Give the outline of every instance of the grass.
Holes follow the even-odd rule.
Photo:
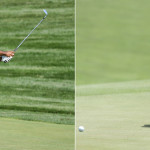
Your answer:
[[[77,85],[90,84],[116,82],[134,80],[145,80],[149,79],[150,73],[149,67],[150,61],[149,57],[150,53],[150,39],[149,32],[150,34],[149,6],[150,4],[148,0],[141,1],[131,0],[121,0],[117,1],[101,0],[102,1],[96,0],[93,2],[89,0],[77,1]],[[84,6],[86,2],[87,7]]]
[[[145,81],[132,81],[124,82],[99,84],[93,85],[79,86],[78,90],[80,91],[77,97],[77,126],[82,125],[85,127],[85,132],[81,133],[77,131],[77,150],[83,150],[81,149],[92,150],[90,149],[96,150],[100,149],[107,150],[127,150],[125,149],[134,150],[139,150],[143,149],[148,150],[150,147],[149,141],[150,131],[149,126],[150,128],[149,113],[150,113],[149,106],[149,102],[150,94],[149,90],[150,82],[149,80]],[[90,93],[85,94],[85,91],[90,91]],[[91,89],[94,91],[92,93]]]
[[[36,25],[40,21],[44,15],[42,10],[43,8],[47,10],[49,14],[42,24],[41,24],[18,50],[11,62],[6,64],[0,63],[1,72],[0,75],[0,112],[0,117],[4,117],[45,122],[61,124],[65,124],[74,125],[74,1],[70,0],[57,1],[51,0],[43,0],[45,1],[34,0],[31,2],[27,1],[9,0],[6,1],[2,0],[0,3],[0,16],[1,20],[0,25],[0,30],[1,34],[0,41],[0,50],[14,50],[18,45]]]
[[[150,61],[149,57],[150,53],[150,35],[149,37],[150,29],[149,11],[150,2],[147,0],[142,1],[138,0],[119,0],[115,1],[105,0],[98,0],[92,1],[88,0],[78,1],[77,2],[77,51],[76,56],[77,66],[76,73],[77,85],[76,110],[77,110],[76,117],[77,127],[81,125],[85,127],[85,131],[82,133],[76,130],[77,134],[76,138],[77,142],[76,150],[100,150],[98,149],[107,150],[142,150],[140,149],[149,150],[150,148],[149,140],[150,134],[150,123],[149,116],[150,112],[149,108],[150,90],[150,71],[149,67]]]
[[[42,1],[36,0],[29,1],[17,0],[0,0],[0,34],[1,32],[0,41],[0,50],[14,50],[18,45],[38,23],[44,16],[42,9],[46,9],[49,14],[47,17],[18,50],[11,62],[6,64],[0,63],[0,122],[0,149],[11,150],[29,149],[32,150],[47,150],[51,149],[60,150],[70,150],[74,148],[74,70],[74,0],[64,0],[60,1],[52,0],[46,0]]]
[[[73,137],[74,136],[72,131],[74,126],[70,125],[59,125],[47,123],[39,122],[28,121],[11,119],[5,119],[0,118],[0,135],[1,133],[0,142],[0,149],[11,150],[29,149],[32,150],[47,150],[51,149],[60,150],[68,150],[73,149],[74,145],[74,141],[72,140],[71,136]]]

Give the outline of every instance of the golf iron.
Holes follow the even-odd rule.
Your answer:
[[[14,51],[15,53],[18,49],[24,42],[32,33],[43,21],[47,16],[48,14],[46,10],[44,8],[43,10],[45,14],[45,16],[43,18],[35,27],[24,39],[16,48],[15,50],[14,48]],[[2,55],[2,60],[0,61],[3,61],[5,63],[9,62],[12,58],[12,55],[11,57],[3,56]]]

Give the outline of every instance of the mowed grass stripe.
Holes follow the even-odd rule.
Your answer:
[[[61,108],[59,105],[59,108],[49,108],[43,107],[39,106],[41,107],[27,106],[23,105],[25,106],[10,105],[6,105],[8,104],[2,105],[0,103],[0,109],[14,110],[27,111],[39,112],[52,113],[56,113],[60,114],[58,113],[63,114],[72,114],[73,115],[74,114],[74,110],[68,109],[70,110],[63,108],[65,107]]]
[[[31,16],[31,13],[37,17],[38,16],[42,16],[41,12],[41,8],[39,9],[37,9],[33,8],[32,10],[27,8],[22,8],[22,9],[19,13],[18,15],[18,10],[14,10],[14,8],[12,11],[8,11],[5,9],[1,9],[0,12],[1,16],[6,17],[14,17],[14,15],[18,16],[22,16],[22,17],[22,18],[26,18],[24,17],[23,16],[25,16],[25,12],[27,16],[28,14],[28,18],[30,14]],[[51,14],[63,14],[61,15],[71,14],[72,16],[72,10],[73,8],[71,7],[67,7],[69,8],[55,8],[45,9],[50,11],[47,11]]]
[[[5,94],[6,95],[9,89],[9,95],[19,95],[21,94],[25,96],[27,95],[30,96],[35,97],[52,98],[63,100],[64,99],[68,99],[74,101],[74,82],[70,82],[69,80],[65,81],[53,81],[44,79],[28,78],[27,77],[23,78],[17,77],[19,78],[1,78],[1,90],[3,91],[0,91],[1,95]],[[5,90],[6,89],[8,90]]]
[[[0,98],[0,102],[4,104],[10,102],[8,103],[16,102],[14,103],[18,102],[20,104],[24,103],[29,104],[29,103],[34,104],[52,104],[59,105],[72,106],[74,105],[74,101],[71,99],[61,99],[51,98],[35,97],[29,96],[13,95],[2,95]]]
[[[29,69],[31,70],[18,69],[16,68],[15,70],[11,68],[9,69],[5,68],[0,70],[2,71],[1,74],[2,77],[6,77],[6,73],[7,75],[7,77],[28,77],[43,78],[59,79],[57,80],[62,79],[74,80],[74,71],[68,67],[68,68],[60,70],[60,69],[57,71],[53,70],[55,71],[49,71],[45,70],[43,71],[39,70],[35,70]]]
[[[74,59],[74,34],[75,36],[74,27],[74,0],[50,1],[40,1],[34,0],[28,3],[26,2],[13,0],[8,3],[3,0],[0,3],[3,7],[0,11],[0,16],[1,20],[0,25],[0,30],[1,34],[0,41],[0,50],[13,50],[26,36],[42,18],[44,14],[41,8],[46,8],[49,14],[49,15],[45,20],[33,33],[19,49],[10,63],[5,64],[1,63],[0,66],[1,71],[0,76],[0,96],[1,94],[0,103],[0,116],[29,120],[42,121],[66,124],[74,124],[74,68],[75,64]]]
[[[74,68],[72,67],[59,67],[51,66],[53,67],[48,67],[28,66],[21,66],[15,65],[13,66],[8,64],[8,65],[1,67],[0,66],[1,72],[1,77],[21,77],[25,78],[26,77],[30,77],[44,79],[48,80],[48,78],[55,80],[65,80],[63,81],[69,80],[73,80],[74,78]]]
[[[67,103],[62,100],[61,102],[59,101],[60,102],[51,101],[47,101],[35,100],[36,98],[34,100],[28,99],[25,98],[25,97],[21,99],[22,98],[15,96],[17,97],[13,96],[7,97],[8,96],[4,97],[4,95],[1,99],[0,97],[0,104],[5,105],[14,105],[12,104],[19,106],[29,106],[40,107],[51,108],[49,109],[54,108],[58,109],[60,108],[69,109],[73,111],[74,109],[74,103],[68,102]]]
[[[42,9],[46,7],[47,8],[62,8],[64,9],[70,7],[68,8],[73,7],[74,7],[74,1],[70,0],[54,1],[55,0],[49,1],[50,0],[46,1],[42,1],[34,0],[30,2],[26,1],[21,1],[11,0],[7,0],[7,3],[5,0],[1,0],[0,5],[2,9],[7,8],[9,5],[9,9],[12,10],[16,9],[16,7],[18,11],[20,7],[26,8],[29,9],[30,7],[31,11],[34,7],[34,9],[37,8],[39,9],[40,8]]]
[[[67,102],[67,103],[63,101],[64,100],[57,102],[59,101],[47,101],[49,100],[45,101],[38,99],[37,101],[35,96],[34,99],[34,100],[30,98],[31,99],[27,99],[27,98],[22,96],[21,99],[19,95],[18,97],[16,96],[12,96],[8,97],[7,95],[5,96],[3,95],[0,99],[0,104],[3,105],[14,105],[18,106],[37,107],[37,108],[40,107],[48,109],[54,108],[57,109],[62,109],[67,110],[74,111],[74,104],[72,100],[69,101],[71,102]]]
[[[46,41],[47,40],[40,41],[42,40],[38,41],[37,39],[34,40],[30,39],[32,40],[27,42],[29,43],[24,43],[23,47],[27,49],[28,47],[33,48],[42,49],[43,47],[47,49],[51,47],[52,48],[67,49],[74,49],[74,42],[66,40],[64,42],[62,41],[63,42],[59,41],[48,41],[50,40]],[[15,49],[18,45],[24,38],[22,37],[23,38],[16,40],[18,39],[10,39],[12,38],[8,39],[8,37],[6,41],[6,39],[2,39],[0,38],[1,39],[0,43],[1,45],[5,44],[3,45],[8,45],[9,42],[9,47],[7,48],[11,49]],[[14,44],[15,42],[15,46]]]
[[[2,100],[1,100],[0,104],[18,104],[23,106],[24,105],[35,106],[48,107],[48,108],[56,106],[61,108],[62,107],[67,108],[71,108],[73,111],[74,107],[74,103],[68,102],[67,103],[62,100],[62,102],[48,101],[38,100],[24,99],[26,98],[22,99],[21,99],[17,97],[12,97],[15,99],[11,100],[13,99],[7,99],[9,98],[5,99],[5,98]]]
[[[46,71],[57,71],[55,72],[67,69],[71,69],[69,70],[73,71],[73,67],[69,66],[71,67],[65,67],[61,66],[63,67],[49,66],[45,67],[39,66],[31,66],[24,64],[26,65],[18,65],[17,62],[15,66],[14,64],[15,62],[12,64],[8,63],[4,66],[5,65],[0,66],[0,69],[5,70],[6,69],[10,70],[8,69],[15,69],[24,70],[28,70],[41,71],[39,70]]]
[[[0,99],[2,100],[4,98],[8,98],[12,99],[15,98],[21,101],[22,100],[24,100],[37,101],[42,103],[47,102],[58,103],[62,103],[69,104],[67,103],[72,104],[74,104],[74,101],[71,99],[58,99],[50,98],[36,97],[25,96],[11,95],[12,96],[3,95],[3,97],[2,95]]]
[[[38,112],[17,110],[16,112],[16,110],[0,109],[0,117],[14,118],[17,119],[32,121],[48,122],[52,123],[65,124],[73,125],[74,123],[74,115],[70,114],[50,113]]]
[[[35,32],[34,35],[30,36],[30,39],[40,39],[42,37],[46,37],[50,38],[48,37],[53,38],[52,39],[54,42],[53,36],[56,36],[54,37],[61,39],[59,38],[64,39],[65,37],[65,39],[72,38],[73,40],[74,36],[74,30],[71,28],[65,29],[67,28],[53,28],[53,30],[48,31],[45,28],[41,29],[37,32],[39,33]],[[4,35],[3,36],[8,38],[8,36],[13,36],[17,38],[18,40],[20,39],[21,41],[22,37],[24,39],[23,35],[24,36],[27,35],[27,31],[21,30],[23,31],[19,31],[13,32],[15,31],[11,31],[8,33],[5,32],[7,31],[2,31],[0,32]],[[47,33],[51,34],[48,36]],[[40,34],[40,36],[36,36],[38,35]],[[15,36],[19,36],[18,38]],[[45,40],[47,40],[46,38]],[[6,48],[5,46],[4,48]],[[64,35],[64,38],[63,37]]]
[[[14,76],[13,81],[11,77],[2,77],[1,80],[0,84],[4,86],[14,86],[12,85],[26,87],[28,86],[30,88],[51,88],[71,90],[74,91],[74,81],[70,80],[55,80],[53,79],[49,80],[40,78],[24,77],[15,77]]]
[[[0,94],[7,95],[7,94],[9,90],[9,95],[20,95],[27,96],[25,95],[38,97],[51,98],[55,98],[68,99],[72,99],[73,101],[74,97],[74,91],[67,90],[63,89],[58,89],[58,90],[54,88],[31,88],[27,87],[17,86],[13,85],[15,86],[5,86],[1,87],[1,89]]]
[[[77,89],[77,95],[80,96],[84,96],[88,95],[86,96],[95,95],[115,94],[126,93],[134,93],[145,92],[149,91],[150,87],[150,80],[142,80],[138,81],[130,81],[114,83],[97,84],[86,85],[78,86]]]

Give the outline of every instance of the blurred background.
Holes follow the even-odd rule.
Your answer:
[[[150,38],[149,34],[150,32],[149,5],[150,5],[148,0],[143,1],[139,0],[135,1],[136,0],[117,0],[113,1],[109,0],[104,0],[100,1],[96,0],[92,3],[91,0],[83,0],[81,1],[77,1],[77,84],[88,84],[110,82],[122,81],[133,80],[138,80],[149,79],[150,75],[150,71],[149,66],[150,61],[149,57],[150,51]]]
[[[10,145],[19,143],[14,149],[53,149],[57,150],[61,149],[73,149],[74,143],[74,68],[74,16],[75,12],[74,5],[74,0],[42,0],[44,1],[36,0],[29,1],[19,0],[0,0],[0,16],[1,20],[0,25],[0,50],[6,51],[15,49],[19,44],[38,23],[45,15],[42,9],[46,9],[49,15],[21,46],[16,53],[12,61],[6,64],[0,62],[0,118],[1,125],[5,122],[4,126],[11,124],[12,120],[7,120],[6,122],[1,118],[12,118],[31,121],[38,121],[35,123],[27,123],[29,127],[25,127],[21,130],[16,130],[26,123],[15,120],[16,126],[14,137],[6,137],[8,143],[5,147],[12,150],[13,148],[8,146]],[[13,139],[18,140],[19,132],[26,136],[19,138],[21,142],[17,141],[9,142]],[[3,137],[12,133],[7,132],[12,128],[8,128],[2,137]],[[42,127],[43,126],[39,122],[50,123]],[[25,131],[30,128],[36,132]],[[37,134],[37,139],[33,139],[33,135]],[[20,148],[21,144],[25,146]],[[28,132],[32,133],[28,136]],[[5,146],[4,142],[1,146]],[[60,131],[57,133],[54,131]],[[69,134],[65,134],[66,131]],[[60,124],[59,126],[55,124]]]

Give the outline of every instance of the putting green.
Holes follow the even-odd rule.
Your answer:
[[[82,124],[85,128],[85,132],[82,133],[77,131],[77,150],[142,150],[142,149],[146,150],[150,150],[149,138],[150,140],[150,110],[149,106],[150,94],[149,90],[150,88],[150,81],[148,80],[146,81],[139,81],[127,82],[102,84],[98,85],[94,85],[78,86],[77,91],[78,96],[77,97],[77,127]]]
[[[149,7],[150,5],[150,1],[148,0],[89,0],[77,0],[77,55],[76,53],[77,59],[77,74],[77,84],[83,85],[84,84],[91,84],[127,81],[131,80],[140,80],[149,79],[150,75],[150,71],[149,67],[150,61],[149,57],[150,55],[150,21],[149,17],[150,11]]]
[[[8,119],[0,118],[0,149],[3,150],[73,150],[74,144],[74,126],[72,125],[60,125],[47,123],[28,121],[18,120],[12,119]]]

